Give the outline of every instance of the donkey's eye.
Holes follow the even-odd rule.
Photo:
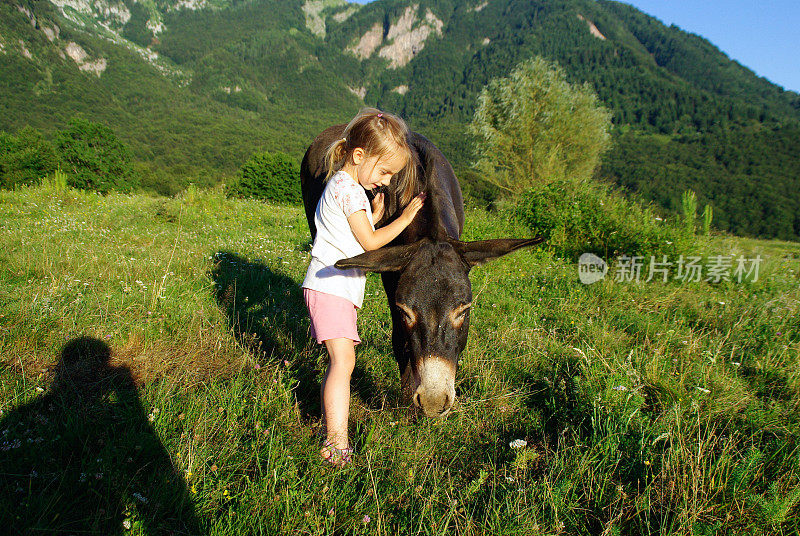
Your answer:
[[[416,324],[417,320],[417,316],[415,312],[411,308],[404,304],[400,303],[396,303],[397,307],[399,308],[403,315],[403,320],[407,327],[411,328]]]
[[[448,316],[451,324],[455,329],[459,329],[463,325],[467,312],[471,306],[471,303],[464,303],[453,309]]]

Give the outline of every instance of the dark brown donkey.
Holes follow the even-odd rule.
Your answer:
[[[440,151],[424,136],[411,131],[408,142],[417,160],[420,191],[427,192],[425,204],[412,223],[390,245],[335,263],[338,268],[356,268],[381,273],[391,312],[393,328],[392,345],[401,375],[403,392],[431,418],[447,415],[455,400],[454,382],[459,355],[466,345],[472,296],[468,273],[472,267],[520,248],[540,243],[544,238],[522,239],[501,239],[466,242],[458,240],[464,225],[463,197],[452,167]],[[329,145],[341,137],[346,125],[337,125],[324,130],[308,148],[301,165],[301,186],[305,209],[312,238],[316,235],[314,215],[324,187],[325,168],[324,155]],[[387,224],[403,212],[393,180],[385,199],[386,213],[376,227]]]

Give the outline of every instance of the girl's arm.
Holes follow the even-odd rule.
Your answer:
[[[348,217],[348,222],[354,235],[365,251],[369,251],[377,249],[389,243],[395,238],[409,225],[423,205],[425,194],[421,193],[412,200],[397,219],[385,226],[373,231],[368,220],[365,210],[359,210],[355,212]]]

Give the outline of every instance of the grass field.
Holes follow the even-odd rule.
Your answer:
[[[176,198],[94,194],[47,186],[0,194],[0,534],[342,534],[575,535],[724,534],[785,535],[800,533],[800,244],[718,237],[696,244],[704,256],[732,254],[763,257],[758,282],[615,282],[611,276],[591,286],[580,284],[576,265],[554,257],[547,249],[521,251],[471,271],[474,297],[469,341],[455,382],[460,401],[445,420],[416,417],[399,396],[399,373],[391,352],[389,315],[379,278],[370,274],[359,327],[364,343],[358,347],[350,422],[356,462],[338,471],[321,463],[318,454],[319,383],[326,356],[308,337],[308,321],[298,286],[309,261],[309,235],[301,208],[226,199],[219,191],[188,190]],[[528,231],[482,210],[469,209],[464,239],[527,235]]]

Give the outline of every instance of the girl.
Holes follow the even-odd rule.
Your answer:
[[[334,267],[336,261],[379,248],[397,237],[412,221],[424,203],[424,193],[412,198],[416,185],[416,164],[406,140],[407,127],[401,118],[375,109],[364,109],[347,125],[342,138],[331,144],[326,155],[327,183],[316,209],[315,220],[317,232],[311,252],[312,259],[302,286],[311,321],[311,335],[327,348],[330,360],[321,386],[322,416],[325,436],[321,456],[334,465],[344,465],[351,460],[352,450],[349,446],[348,427],[351,376],[355,363],[355,345],[360,342],[356,326],[356,311],[362,304],[366,279],[364,272],[358,269],[341,270]],[[383,216],[385,195],[377,193],[371,206],[364,190],[388,185],[396,174],[402,203],[408,204],[399,217],[379,230],[373,224]]]

